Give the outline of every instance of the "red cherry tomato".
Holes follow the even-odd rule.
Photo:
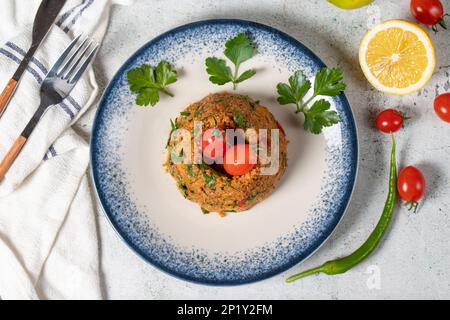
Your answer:
[[[450,123],[450,92],[439,95],[435,98],[434,103],[434,109],[436,113],[443,121],[448,122]]]
[[[397,132],[402,127],[403,123],[403,116],[399,111],[392,109],[387,109],[379,113],[376,119],[376,127],[381,131],[385,133],[390,133]]]
[[[426,25],[433,26],[433,30],[437,31],[434,25],[439,24],[446,30],[446,26],[444,20],[444,9],[442,4],[440,0],[412,0],[410,5],[410,9],[413,16],[420,22]]]
[[[425,180],[423,175],[420,170],[413,166],[408,166],[402,169],[398,177],[397,186],[398,192],[402,200],[412,205],[410,209],[414,208],[414,210],[417,208],[418,202],[424,195],[425,187]]]
[[[229,174],[233,176],[243,175],[253,169],[256,163],[257,156],[250,148],[249,144],[237,144],[227,150],[224,161],[224,170]]]
[[[241,199],[243,200],[239,200],[236,205],[239,207],[243,207],[245,206],[247,201],[245,200],[247,199]]]
[[[212,160],[222,159],[225,154],[227,148],[225,140],[225,130],[218,128],[213,128],[205,131],[203,135],[202,142],[202,151],[204,156]]]

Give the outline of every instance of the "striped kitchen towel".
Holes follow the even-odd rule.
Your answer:
[[[20,154],[0,185],[0,298],[5,299],[77,299],[102,298],[99,273],[99,257],[96,221],[86,173],[89,161],[89,145],[71,127],[87,109],[99,99],[99,91],[93,69],[84,75],[68,98],[58,105],[53,106],[43,117]],[[52,28],[33,58],[21,80],[15,94],[0,121],[0,159],[3,157],[39,105],[39,88],[47,72],[74,36],[81,33],[94,37],[100,43],[106,31],[110,11],[113,4],[128,4],[130,0],[68,0]],[[4,87],[22,59],[31,42],[32,25],[40,0],[19,1],[15,0],[3,0],[0,15],[0,87]]]

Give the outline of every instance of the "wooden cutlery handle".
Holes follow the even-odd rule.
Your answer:
[[[13,79],[10,79],[7,84],[0,96],[0,115],[2,114],[8,103],[17,85],[17,81]]]
[[[0,164],[0,182],[4,177],[7,172],[10,168],[20,152],[27,140],[28,139],[22,136],[19,136],[4,158]]]

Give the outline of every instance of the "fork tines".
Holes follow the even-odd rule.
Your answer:
[[[83,35],[80,34],[73,40],[53,66],[49,73],[50,76],[55,76],[64,80],[71,84],[76,83],[89,65],[99,47],[98,43],[93,44],[95,41],[86,36],[81,42],[80,40]]]

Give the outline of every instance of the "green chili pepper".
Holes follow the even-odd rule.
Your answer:
[[[396,190],[397,178],[396,167],[395,144],[395,139],[392,135],[392,147],[390,165],[389,188],[387,199],[381,216],[375,228],[367,239],[358,249],[348,256],[327,262],[320,266],[289,277],[286,281],[291,282],[310,275],[321,273],[332,275],[344,273],[361,262],[373,252],[380,242],[390,223],[395,206],[396,198]]]

